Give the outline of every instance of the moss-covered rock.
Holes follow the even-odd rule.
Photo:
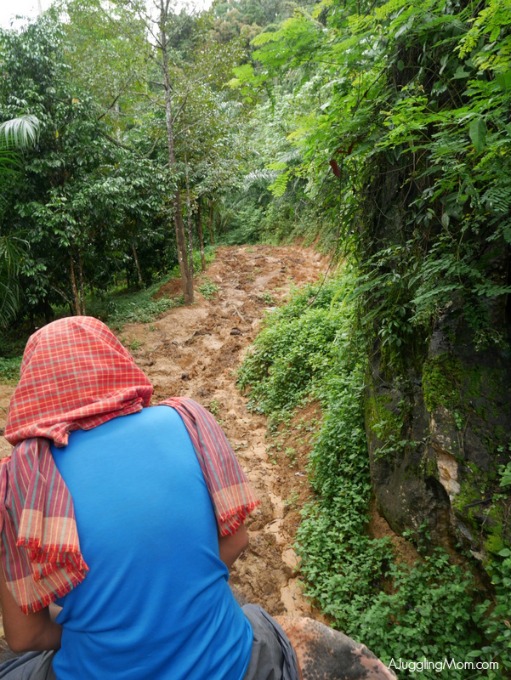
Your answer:
[[[400,376],[390,385],[386,366],[385,380],[377,358],[373,362],[366,389],[366,427],[369,445],[373,487],[381,511],[395,531],[427,529],[433,542],[443,545],[468,548],[475,556],[484,560],[510,542],[511,519],[509,490],[500,488],[499,469],[509,461],[509,433],[511,429],[511,365],[507,351],[497,348],[477,349],[470,332],[462,317],[453,315],[440,320],[434,332],[421,368],[410,373],[405,380]]]

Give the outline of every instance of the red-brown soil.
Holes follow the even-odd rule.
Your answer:
[[[222,425],[241,463],[258,494],[261,504],[247,523],[250,536],[250,548],[238,561],[233,570],[231,581],[247,600],[261,604],[272,614],[302,614],[311,611],[310,605],[302,596],[297,576],[297,559],[292,546],[301,506],[310,492],[304,468],[311,440],[305,437],[292,461],[284,454],[286,433],[268,438],[266,418],[247,410],[247,400],[236,387],[236,374],[244,355],[257,335],[267,311],[288,299],[291,289],[320,279],[328,269],[328,262],[313,249],[298,247],[245,246],[219,249],[215,260],[195,283],[195,301],[192,306],[174,308],[152,324],[129,324],[123,328],[122,339],[154,384],[156,401],[170,395],[190,396],[210,409]],[[160,294],[180,295],[174,281],[160,289]],[[199,290],[218,287],[206,300]],[[318,414],[312,410],[309,415],[314,420]]]

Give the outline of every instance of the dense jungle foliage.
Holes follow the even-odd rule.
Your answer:
[[[147,291],[187,259],[191,273],[201,265],[201,251],[218,243],[280,242],[298,237],[332,254],[331,278],[316,289],[307,290],[272,317],[240,372],[240,384],[274,424],[286,423],[290,410],[314,398],[324,414],[309,468],[316,498],[306,509],[297,540],[306,588],[337,627],[365,642],[384,659],[452,659],[484,664],[477,677],[502,678],[511,673],[511,475],[508,401],[493,399],[498,414],[479,437],[485,450],[484,465],[468,458],[470,424],[484,415],[477,390],[488,378],[467,378],[465,364],[490,366],[495,374],[509,375],[511,330],[511,6],[507,0],[422,0],[286,2],[282,0],[216,0],[207,12],[171,11],[163,1],[153,18],[138,0],[63,0],[33,23],[0,33],[0,138],[0,285],[1,365],[13,375],[21,339],[30,328],[59,314],[90,312],[114,323],[127,290]],[[433,523],[396,519],[393,526],[418,549],[415,567],[397,561],[390,541],[369,537],[367,530],[375,483],[411,459],[450,517],[459,523],[439,537]],[[454,445],[445,448],[467,476],[477,479],[448,494],[441,488],[431,449],[433,423],[448,419]],[[462,666],[449,666],[446,678],[476,677]],[[439,676],[435,668],[422,671],[425,678]],[[418,420],[431,422],[418,436]]]

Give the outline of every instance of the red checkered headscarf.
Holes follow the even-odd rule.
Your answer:
[[[0,461],[0,528],[3,546],[2,556],[7,585],[24,612],[35,612],[67,593],[84,579],[88,570],[81,554],[71,495],[54,462],[50,446],[51,442],[60,447],[67,446],[69,432],[79,429],[91,429],[113,418],[134,413],[149,405],[153,389],[150,382],[121,343],[103,323],[92,317],[70,317],[53,322],[33,334],[26,345],[20,372],[20,380],[11,399],[5,433],[7,440],[15,447],[11,456]],[[171,398],[161,403],[176,409],[187,428],[212,498],[221,535],[233,534],[258,503],[223,432],[209,412],[189,398]]]

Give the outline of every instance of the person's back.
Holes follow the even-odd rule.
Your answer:
[[[89,431],[81,430],[71,433],[68,446],[62,449],[52,448],[54,459],[73,499],[83,555],[90,569],[86,579],[57,603],[64,607],[57,621],[63,625],[61,650],[55,656],[53,664],[57,679],[140,680],[146,678],[204,680],[242,680],[249,662],[252,644],[252,628],[229,590],[227,568],[219,558],[218,533],[211,499],[198,461],[186,430],[178,414],[167,406],[144,408],[140,413],[114,419]]]

